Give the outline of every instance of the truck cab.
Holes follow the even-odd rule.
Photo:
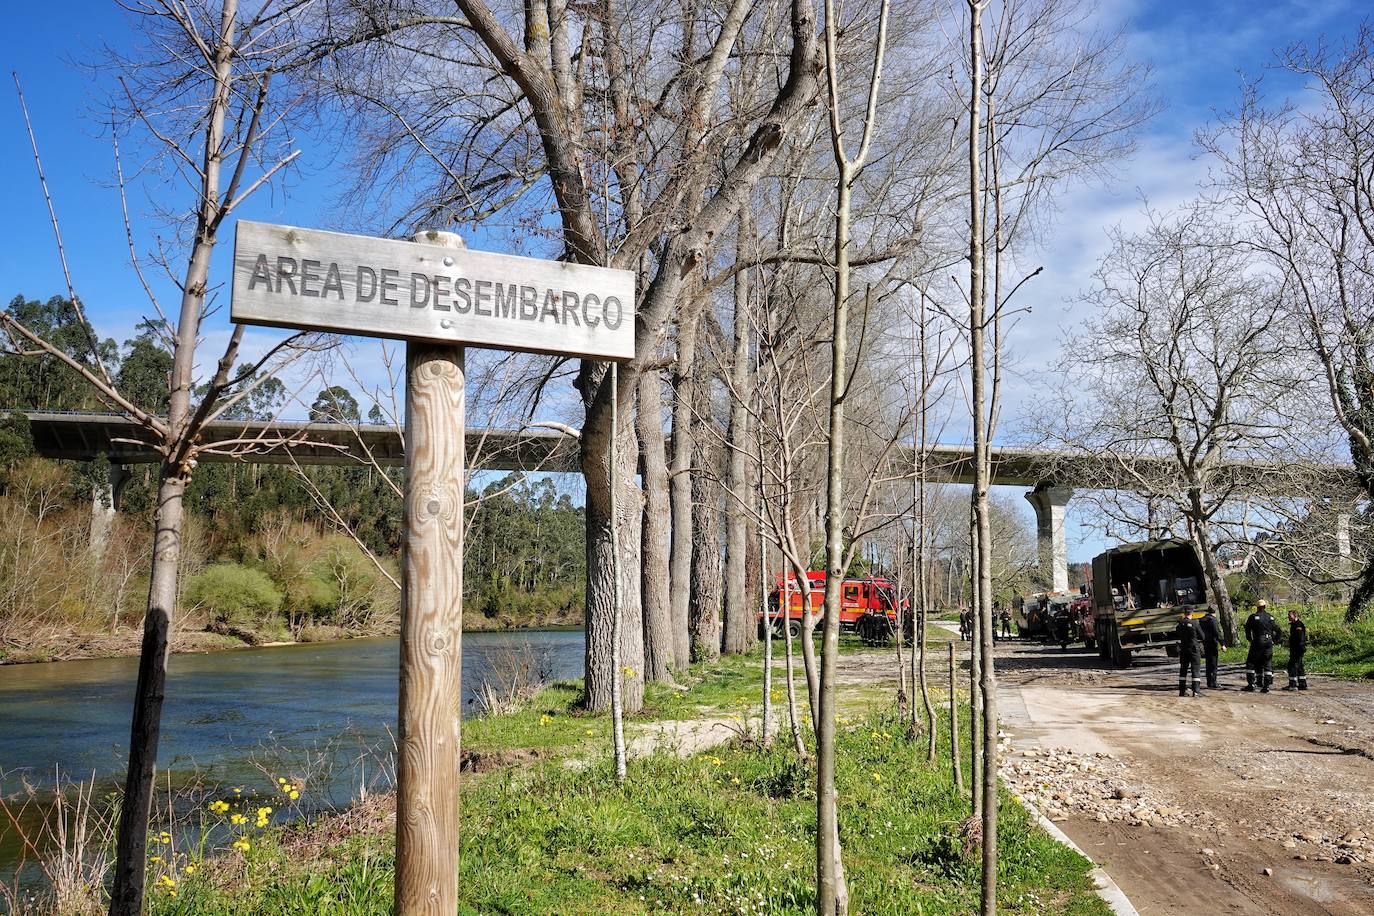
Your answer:
[[[1112,548],[1094,559],[1092,566],[1093,627],[1099,655],[1121,666],[1129,665],[1134,651],[1158,647],[1175,652],[1174,630],[1183,609],[1197,619],[1205,615],[1206,599],[1202,566],[1190,542],[1176,539],[1163,539]]]

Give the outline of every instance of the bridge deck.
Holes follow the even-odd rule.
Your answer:
[[[203,441],[224,445],[201,452],[201,461],[317,465],[345,465],[374,460],[385,467],[402,465],[405,445],[397,428],[387,425],[287,421],[219,420],[207,426]],[[161,456],[140,425],[122,416],[90,413],[27,412],[36,451],[45,458],[92,460],[103,455],[116,464],[156,463]],[[468,429],[466,441],[469,467],[495,471],[541,471],[567,473],[578,471],[578,444],[576,439],[550,429]],[[1042,484],[1082,487],[1090,474],[1074,457],[1034,448],[991,447],[993,485],[1033,487]],[[930,448],[931,479],[956,483],[972,482],[972,446],[936,444]],[[1271,475],[1291,475],[1298,467],[1239,463],[1226,466],[1252,487],[1262,488]],[[1332,464],[1306,468],[1320,488],[1338,489],[1355,481],[1351,467]],[[891,474],[912,466],[912,447],[908,443],[894,450]],[[1157,463],[1166,472],[1166,460],[1133,458],[1136,467]]]

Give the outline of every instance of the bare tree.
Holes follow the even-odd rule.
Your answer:
[[[608,640],[613,616],[609,527],[623,524],[625,619],[640,615],[640,499],[633,469],[638,453],[630,419],[641,372],[658,361],[668,330],[686,303],[713,246],[802,120],[819,87],[814,12],[809,0],[792,0],[784,29],[763,32],[765,4],[736,0],[720,11],[659,2],[630,9],[616,4],[527,6],[521,18],[477,0],[458,0],[458,17],[441,4],[422,2],[399,13],[388,4],[371,4],[368,12],[407,40],[380,49],[374,68],[348,87],[370,115],[381,110],[393,129],[377,133],[369,179],[401,174],[422,188],[402,219],[430,221],[436,216],[474,222],[499,212],[538,226],[546,207],[529,208],[536,197],[556,207],[564,256],[570,260],[639,270],[635,358],[622,368],[619,386],[622,429],[612,430],[606,365],[588,361],[578,368],[575,386],[582,405],[581,462],[586,485],[588,555],[586,705],[594,711],[608,707],[612,678]],[[726,70],[743,65],[764,67],[770,91],[740,118],[717,104]],[[641,670],[643,627],[625,627],[621,651],[629,666]],[[642,703],[642,677],[625,683],[625,710],[633,713]],[[661,27],[680,37],[682,46],[675,55],[660,54]],[[607,465],[611,435],[625,436],[620,469]],[[609,488],[624,487],[619,520],[610,519]],[[423,73],[408,65],[417,46],[427,55]],[[741,54],[741,46],[762,43],[770,53]],[[456,97],[472,100],[471,106],[449,104]],[[678,29],[678,22],[702,24],[702,28]]]
[[[1118,233],[1096,274],[1098,288],[1089,299],[1098,317],[1089,323],[1085,337],[1093,346],[1082,363],[1085,389],[1095,393],[1092,406],[1079,405],[1049,433],[1084,458],[1082,480],[1109,517],[1145,532],[1168,530],[1180,522],[1197,551],[1210,593],[1220,612],[1228,644],[1235,640],[1236,618],[1216,552],[1226,511],[1247,496],[1247,476],[1237,473],[1236,462],[1276,462],[1291,456],[1298,443],[1288,441],[1289,415],[1285,406],[1303,385],[1280,330],[1282,289],[1260,273],[1250,269],[1232,230],[1197,205],[1170,219],[1155,216],[1147,230],[1134,236]]]
[[[825,610],[817,719],[817,825],[818,913],[827,915],[848,913],[848,895],[841,856],[835,777],[835,686],[842,582],[858,542],[856,538],[845,550],[843,498],[845,405],[850,385],[848,344],[850,291],[850,227],[852,190],[867,161],[877,124],[877,105],[887,38],[889,1],[882,0],[878,14],[867,103],[856,152],[851,156],[847,150],[842,108],[838,46],[839,16],[834,0],[825,0],[824,40],[827,83],[827,108],[836,173],[833,303],[830,363],[831,373],[827,435],[825,548],[826,564]]]
[[[1302,81],[1308,101],[1267,106],[1258,80],[1245,86],[1239,107],[1200,138],[1202,147],[1221,165],[1218,194],[1244,217],[1243,239],[1283,281],[1283,318],[1300,331],[1295,343],[1311,357],[1324,384],[1325,411],[1344,434],[1367,507],[1374,498],[1374,128],[1374,27],[1366,20],[1345,44],[1294,45],[1279,54],[1277,67]],[[1367,558],[1355,575],[1346,619],[1357,620],[1374,601],[1374,560]]]
[[[158,2],[137,7],[134,16],[146,39],[144,58],[115,57],[125,98],[116,106],[128,116],[115,130],[145,141],[151,151],[143,169],[165,168],[192,189],[190,201],[166,210],[185,238],[185,257],[178,267],[169,251],[154,256],[172,276],[182,296],[175,318],[167,316],[147,283],[154,330],[172,355],[167,416],[157,416],[122,393],[105,366],[92,334],[90,364],[48,343],[6,313],[2,320],[17,352],[52,355],[77,371],[109,407],[136,421],[143,437],[161,452],[150,582],[121,814],[110,913],[136,914],[142,911],[148,822],[165,687],[170,628],[176,609],[184,527],[183,498],[195,467],[206,454],[241,454],[290,444],[251,436],[204,442],[204,425],[225,415],[279,369],[312,349],[302,334],[285,339],[247,366],[238,366],[244,329],[236,327],[203,387],[196,385],[196,353],[211,302],[208,297],[211,258],[226,219],[254,192],[271,183],[297,156],[291,131],[291,112],[304,96],[291,77],[348,39],[325,43],[311,40],[310,9],[291,2],[266,2],[241,11],[236,0],[207,0],[189,5]],[[73,282],[58,232],[58,248],[79,322],[90,327]],[[130,254],[140,278],[144,273],[129,230]],[[122,170],[116,157],[118,185],[124,187]]]

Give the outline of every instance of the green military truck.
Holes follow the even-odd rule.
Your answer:
[[[1096,557],[1092,564],[1093,635],[1099,655],[1119,666],[1129,666],[1134,651],[1150,648],[1162,648],[1175,655],[1177,642],[1173,634],[1182,610],[1187,607],[1193,617],[1204,617],[1206,602],[1202,565],[1189,541],[1166,539],[1118,546]]]

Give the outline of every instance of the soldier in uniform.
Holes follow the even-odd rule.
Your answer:
[[[1219,653],[1225,650],[1224,635],[1214,607],[1209,606],[1199,625],[1202,635],[1202,644],[1207,686],[1211,689],[1218,689],[1218,665]]]
[[[1204,636],[1198,622],[1192,618],[1190,611],[1185,608],[1173,634],[1179,641],[1179,697],[1187,697],[1190,686],[1194,697],[1201,697],[1200,682],[1201,656]]]
[[[1289,681],[1284,689],[1288,691],[1308,689],[1305,671],[1304,657],[1307,644],[1307,633],[1305,625],[1296,609],[1291,609],[1288,614],[1289,626],[1288,638],[1289,652],[1289,659],[1287,670]]]
[[[967,607],[960,610],[959,623],[960,641],[966,640],[970,637],[972,630],[972,616],[971,612]]]
[[[1256,611],[1249,616],[1245,624],[1245,633],[1249,644],[1246,665],[1247,686],[1243,689],[1248,692],[1254,692],[1257,682],[1261,693],[1268,693],[1273,684],[1272,663],[1273,647],[1280,634],[1278,626],[1268,611],[1266,600],[1260,600],[1257,604]]]

